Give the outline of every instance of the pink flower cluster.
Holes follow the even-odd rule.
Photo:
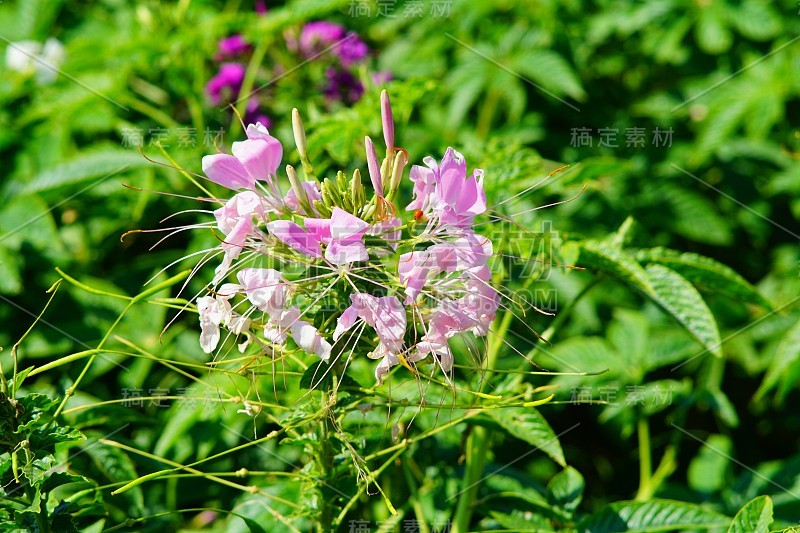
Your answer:
[[[208,294],[197,299],[202,349],[210,354],[220,346],[222,329],[239,338],[242,352],[255,343],[263,353],[291,348],[289,337],[297,348],[334,364],[362,353],[379,360],[375,375],[379,381],[398,362],[408,366],[429,359],[445,372],[452,370],[453,358],[448,340],[459,334],[487,335],[499,305],[499,295],[493,287],[489,264],[493,243],[473,230],[474,218],[487,210],[481,170],[468,175],[464,157],[449,147],[440,163],[427,157],[425,167],[415,166],[410,171],[415,196],[406,209],[411,214],[403,221],[392,204],[408,157],[395,147],[391,108],[385,91],[381,101],[387,156],[380,165],[371,139],[366,139],[368,170],[375,194],[367,201],[358,170],[346,188],[327,180],[322,185],[311,172],[302,182],[290,165],[286,168],[290,188],[283,191],[277,174],[283,153],[281,144],[261,125],[249,125],[245,141],[233,143],[230,154],[221,153],[203,157],[203,171],[209,180],[237,192],[214,212],[216,229],[221,233],[221,244],[211,252],[222,255]],[[301,159],[306,163],[305,133],[296,114],[295,133]]]

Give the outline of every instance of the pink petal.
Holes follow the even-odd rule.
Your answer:
[[[253,189],[255,181],[250,176],[243,165],[236,157],[226,154],[205,155],[202,160],[202,167],[203,171],[210,180],[227,188],[235,190],[243,188]]]
[[[220,247],[233,259],[237,259],[244,247],[248,236],[254,231],[252,220],[248,217],[244,217],[239,219],[232,229],[226,236]]]
[[[237,273],[237,277],[245,292],[247,299],[257,308],[267,313],[271,316],[281,313],[288,298],[285,280],[281,273],[273,269],[259,268],[244,268]]]
[[[241,163],[249,175],[253,180],[266,180],[271,176],[275,174],[281,160],[282,154],[282,148],[279,142],[271,136],[232,143],[232,153]]]
[[[332,240],[328,246],[325,253],[325,258],[330,262],[336,265],[340,265],[355,262],[367,261],[369,257],[365,245],[360,242],[345,242],[337,240]]]
[[[344,311],[337,321],[337,325],[332,337],[336,342],[345,332],[350,330],[358,319],[358,310],[353,304]]]
[[[439,167],[439,180],[437,184],[437,194],[448,204],[453,205],[457,201],[466,178],[466,162],[463,155],[451,148],[448,148]]]
[[[291,221],[285,220],[278,220],[267,223],[267,228],[269,232],[283,242],[297,251],[305,255],[318,258],[322,257],[321,249],[319,243],[301,227],[297,224]]]
[[[414,183],[413,192],[413,201],[405,208],[408,210],[426,210],[430,203],[430,196],[433,191],[434,179],[434,172],[430,168],[414,165],[410,171],[410,180]]]
[[[307,232],[317,241],[324,244],[328,244],[331,239],[331,219],[311,218],[306,218],[304,221],[304,225]]]
[[[330,357],[332,346],[321,336],[316,328],[306,321],[298,320],[291,327],[292,337],[297,345],[306,352],[315,354],[324,361],[328,361]]]
[[[330,219],[330,228],[331,238],[335,240],[351,241],[356,240],[360,240],[369,228],[369,224],[357,217],[335,206]]]

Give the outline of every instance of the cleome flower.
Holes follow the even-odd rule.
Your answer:
[[[454,365],[449,340],[458,335],[487,336],[499,305],[499,295],[493,286],[489,260],[493,253],[491,240],[474,232],[474,219],[487,210],[482,171],[476,169],[468,175],[465,157],[449,147],[440,162],[426,157],[424,166],[412,166],[413,200],[401,216],[394,204],[408,160],[406,151],[395,147],[394,124],[388,94],[380,95],[386,156],[380,161],[371,138],[365,138],[367,168],[373,193],[368,197],[358,169],[349,178],[343,173],[319,180],[307,156],[305,133],[297,110],[293,112],[294,133],[305,177],[302,181],[291,164],[285,167],[286,179],[278,178],[284,148],[261,124],[246,127],[247,139],[233,143],[230,154],[220,153],[203,157],[202,166],[206,178],[233,192],[214,212],[213,229],[221,244],[207,251],[208,257],[221,257],[205,293],[195,299],[201,328],[200,345],[207,354],[224,349],[226,338],[238,337],[240,351],[252,350],[271,356],[288,351],[309,353],[344,371],[353,357],[364,356],[378,360],[375,375],[379,382],[398,363],[410,368],[430,364],[448,374]]]

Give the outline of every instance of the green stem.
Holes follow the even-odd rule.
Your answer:
[[[500,92],[493,87],[490,88],[479,113],[476,131],[478,138],[485,139],[490,131],[492,122],[501,96]]]
[[[410,502],[416,516],[420,533],[430,533],[430,529],[425,521],[425,517],[424,510],[418,499],[419,489],[418,485],[414,479],[414,476],[408,464],[408,458],[404,456],[401,460],[401,465],[410,494],[409,497]]]
[[[637,424],[640,472],[640,479],[639,488],[636,495],[636,500],[645,500],[650,498],[654,492],[654,488],[652,484],[652,462],[650,444],[650,436],[648,419],[643,415]]]
[[[321,533],[327,533],[332,531],[334,502],[335,495],[331,489],[334,483],[333,474],[333,452],[331,444],[331,424],[330,413],[326,413],[320,418],[318,430],[319,436],[318,447],[315,459],[317,464],[319,479],[317,488],[319,499],[318,507],[317,530]],[[327,391],[322,391],[322,410],[331,409],[331,394]],[[337,380],[334,375],[334,382]]]
[[[452,533],[466,533],[469,527],[473,505],[482,476],[491,439],[491,431],[484,427],[474,427],[467,440],[465,453],[466,457],[466,469],[464,477],[463,486],[457,505],[453,522]],[[503,339],[513,320],[513,313],[506,311],[495,335],[490,339],[486,361],[484,366],[485,370],[493,370],[496,365],[497,358]],[[479,391],[484,387],[482,382]]]

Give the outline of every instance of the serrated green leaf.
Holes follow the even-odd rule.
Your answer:
[[[760,294],[758,290],[732,269],[713,259],[697,254],[668,249],[660,248],[643,249],[636,253],[637,260],[644,263],[655,263],[665,266],[678,273],[700,289],[721,293],[733,299],[739,300],[770,308],[770,303]]]
[[[525,52],[516,57],[513,63],[513,67],[523,74],[529,77],[540,86],[558,95],[567,95],[579,101],[585,100],[586,94],[579,78],[570,64],[561,55],[549,50],[536,49]]]
[[[761,399],[766,394],[777,386],[778,390],[777,397],[778,402],[783,402],[787,394],[792,390],[800,375],[800,320],[787,331],[787,332],[778,344],[769,367],[761,384],[755,396],[756,399]]]
[[[765,495],[756,498],[747,503],[736,515],[728,529],[728,533],[765,533],[769,531],[769,526],[773,519],[773,504],[771,498]]]
[[[660,265],[652,264],[647,267],[646,272],[651,284],[654,300],[672,316],[710,352],[719,357],[722,356],[720,336],[715,319],[705,302],[692,284],[675,271]]]
[[[116,447],[110,446],[88,446],[84,448],[84,452],[91,457],[95,465],[111,483],[125,482],[139,477],[134,464],[130,457],[122,450]],[[132,501],[139,514],[143,515],[145,511],[143,494],[140,486],[136,487],[125,493]]]
[[[514,408],[492,409],[488,411],[489,416],[511,435],[532,445],[543,451],[561,466],[566,466],[564,455],[558,437],[542,415],[534,408]]]
[[[576,510],[582,499],[585,484],[583,476],[574,468],[567,466],[564,470],[552,478],[548,484],[548,489],[551,503],[555,506],[563,509],[571,513]]]
[[[730,522],[730,518],[697,505],[669,500],[654,499],[649,501],[623,501],[610,504],[598,512],[587,517],[580,522],[578,527],[579,531],[587,531],[593,533],[631,533],[635,532],[674,531],[688,529],[697,530],[726,527]]]
[[[647,273],[632,256],[617,246],[605,242],[589,240],[579,243],[581,248],[579,262],[582,266],[594,267],[619,279],[641,290],[647,294],[652,294],[652,290]]]

